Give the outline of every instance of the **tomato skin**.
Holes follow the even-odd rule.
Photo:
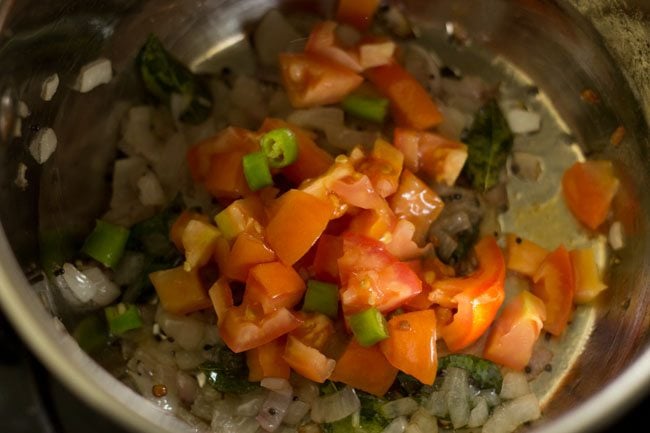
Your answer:
[[[289,379],[291,373],[289,364],[284,360],[283,356],[286,344],[285,339],[282,337],[266,344],[250,350],[246,351],[246,358],[249,371],[249,375],[248,380],[252,382],[258,382],[265,378],[278,378]]]
[[[432,385],[436,377],[438,363],[436,341],[436,315],[433,310],[428,309],[419,311],[395,315],[388,321],[390,337],[379,343],[381,350],[391,364],[398,369],[414,377],[426,385]]]
[[[262,238],[246,232],[242,232],[236,238],[232,246],[227,264],[224,272],[229,278],[243,282],[247,280],[250,269],[254,266],[263,263],[267,263],[276,260],[275,254],[264,242]]]
[[[575,290],[575,282],[572,264],[569,254],[565,247],[562,245],[555,250],[548,254],[533,277],[534,286],[532,292],[544,302],[546,309],[546,319],[544,323],[544,329],[555,336],[561,335],[568,324],[573,308],[573,302]]]
[[[562,188],[566,204],[575,217],[589,228],[595,230],[603,224],[608,215],[613,200],[619,188],[619,181],[615,175],[614,168],[611,161],[603,161],[592,160],[584,162],[577,162],[565,171],[562,180]]]
[[[305,283],[300,275],[295,271],[293,267],[277,261],[258,264],[252,267],[249,272],[244,297],[244,303],[248,305],[257,304],[261,305],[265,314],[268,314],[280,308],[291,308],[298,304],[306,289]]]
[[[333,360],[328,358],[318,350],[303,343],[293,336],[288,336],[283,358],[290,366],[294,370],[299,374],[304,377],[318,383],[322,383],[330,377],[337,363]]]
[[[344,234],[343,239],[343,256],[338,260],[341,283],[341,298],[344,314],[349,315],[374,306],[383,313],[394,310],[421,292],[423,284],[414,271],[405,263],[399,261],[386,251],[385,247],[381,242],[365,237],[353,234]]]
[[[215,312],[217,316],[218,324],[221,324],[225,316],[227,310],[234,305],[232,291],[229,283],[226,278],[220,277],[210,288],[208,291],[209,296],[212,302]]]
[[[219,327],[220,334],[225,344],[235,353],[240,353],[266,344],[296,329],[302,322],[287,309],[281,308],[271,314],[265,315],[253,306],[242,305],[229,308],[226,312],[223,320]]]
[[[528,291],[524,290],[506,304],[501,314],[495,321],[488,335],[483,353],[483,357],[494,362],[512,369],[520,371],[524,369],[530,360],[534,346],[541,332],[546,315],[546,310],[543,301]]]
[[[341,237],[324,233],[319,239],[317,243],[313,264],[313,271],[316,278],[326,282],[339,283],[339,276],[338,259],[343,255],[343,241]]]
[[[323,314],[312,312],[308,313],[304,312],[296,312],[295,314],[303,323],[289,334],[296,338],[306,345],[314,348],[322,352],[329,341],[334,335],[336,331],[333,323],[331,319]]]
[[[491,236],[486,236],[479,241],[475,248],[479,263],[479,268],[475,273],[467,277],[435,281],[430,299],[435,299],[435,290],[447,292],[453,307],[454,303],[458,311],[453,316],[453,320],[447,325],[441,327],[440,333],[450,351],[456,352],[474,343],[488,328],[494,319],[505,297],[504,285],[505,279],[505,260],[495,238]]]
[[[294,108],[306,108],[337,103],[341,101],[350,93],[363,83],[363,78],[352,70],[333,62],[325,57],[311,53],[281,53],[280,58],[281,71],[285,89]]]

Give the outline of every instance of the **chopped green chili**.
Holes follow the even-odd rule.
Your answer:
[[[338,314],[338,310],[339,290],[337,285],[315,280],[307,280],[307,288],[302,309],[309,312],[318,312],[326,315],[332,318],[336,318]]]
[[[103,317],[100,317],[96,315],[90,315],[81,320],[76,326],[72,335],[78,343],[80,347],[88,353],[92,353],[106,346],[109,340],[107,325]]]
[[[127,331],[140,328],[143,324],[138,307],[133,304],[120,303],[114,306],[109,306],[104,309],[105,315],[107,321],[110,334],[115,336],[119,336],[127,332]]]
[[[129,230],[121,226],[109,223],[102,220],[97,220],[95,228],[86,239],[82,249],[84,253],[106,266],[112,268],[119,262],[124,252],[129,236]]]
[[[386,320],[379,310],[375,306],[353,315],[349,317],[349,323],[353,333],[359,344],[365,347],[371,346],[382,340],[388,338],[389,334]]]
[[[242,159],[243,168],[245,177],[252,192],[273,184],[272,176],[269,167],[267,158],[264,152],[259,151],[245,155]]]
[[[356,95],[349,95],[342,101],[341,106],[345,112],[353,116],[366,120],[378,123],[383,123],[388,112],[389,104],[388,99]]]
[[[297,140],[294,133],[289,128],[279,128],[270,131],[263,135],[260,141],[260,145],[268,160],[269,167],[278,168],[286,167],[296,161],[298,155],[298,147]]]

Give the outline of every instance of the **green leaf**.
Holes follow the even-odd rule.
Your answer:
[[[141,49],[136,60],[137,67],[145,86],[149,93],[163,103],[169,103],[173,94],[180,95],[185,102],[186,106],[180,116],[181,121],[193,124],[199,124],[206,120],[211,112],[213,103],[211,93],[205,84],[183,64],[172,56],[164,47],[158,38],[152,34]]]
[[[248,369],[244,354],[237,354],[233,352],[225,346],[220,346],[215,349],[216,361],[203,363],[199,368],[207,376],[207,382],[215,389],[222,392],[242,394],[260,388],[258,383],[248,381]]]
[[[496,100],[492,99],[478,111],[470,128],[462,139],[468,146],[468,155],[465,170],[471,181],[474,188],[480,191],[487,191],[498,183],[499,175],[505,164],[513,143],[513,136],[509,128],[507,121],[502,113]]]
[[[448,355],[439,359],[438,372],[443,371],[449,367],[455,367],[464,369],[468,371],[470,378],[479,389],[494,389],[500,393],[503,377],[502,379],[501,371],[498,365],[488,360],[476,356],[465,354]]]

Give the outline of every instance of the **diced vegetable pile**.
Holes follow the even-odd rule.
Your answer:
[[[129,377],[139,391],[167,409],[186,405],[185,417],[193,423],[210,422],[214,431],[274,431],[282,426],[303,432],[428,433],[440,428],[483,427],[483,432],[507,432],[540,416],[539,402],[528,386],[531,361],[542,332],[562,338],[577,304],[590,303],[606,286],[592,248],[571,249],[561,244],[549,250],[515,233],[486,232],[481,225],[489,192],[501,187],[515,137],[495,95],[484,98],[459,137],[444,133],[447,110],[404,62],[402,39],[372,31],[379,1],[339,1],[334,20],[319,20],[311,29],[304,49],[279,51],[276,58],[280,89],[294,114],[284,117],[265,115],[253,129],[232,123],[192,143],[183,158],[194,186],[210,197],[213,209],[195,208],[177,197],[128,227],[108,217],[99,219],[80,251],[88,265],[76,267],[44,247],[44,264],[59,285],[66,285],[75,297],[90,300],[104,313],[83,318],[74,335],[91,354],[119,342],[126,357]],[[208,122],[220,103],[207,83],[178,62],[152,34],[137,57],[137,70],[157,109],[169,110],[177,121],[195,126]],[[591,233],[607,228],[620,185],[612,162],[588,160],[569,167],[559,186],[569,211]],[[291,121],[337,108],[345,114],[337,131],[314,120]],[[330,137],[363,133],[354,127],[375,131],[372,140],[336,148]],[[529,287],[506,298],[506,276],[517,275]],[[91,269],[100,269],[102,289],[92,291]],[[98,292],[113,294],[98,302]]]

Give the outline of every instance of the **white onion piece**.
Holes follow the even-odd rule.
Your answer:
[[[180,369],[185,370],[190,370],[194,369],[198,367],[205,361],[205,357],[201,351],[195,351],[177,350],[174,355],[176,363]]]
[[[286,51],[292,42],[299,40],[301,36],[278,10],[272,9],[266,13],[257,26],[253,35],[253,39],[256,51],[261,63],[268,66],[273,66],[278,64],[278,56],[281,52]]]
[[[516,430],[523,423],[537,419],[541,416],[541,412],[538,399],[533,393],[526,395],[504,403],[496,407],[492,415],[483,426],[482,433],[510,433]]]
[[[146,206],[160,206],[166,204],[166,199],[165,194],[158,178],[151,170],[147,170],[137,181],[137,185],[139,192],[139,199],[142,204]]]
[[[330,145],[345,150],[349,150],[358,145],[369,145],[373,144],[377,137],[377,133],[366,131],[359,131],[346,127],[344,123],[345,116],[343,110],[333,107],[319,107],[293,111],[287,118],[287,122],[309,129],[320,131],[324,133]]]
[[[63,277],[66,283],[76,297],[83,303],[89,302],[97,293],[98,287],[92,284],[86,275],[70,263],[65,263],[63,266]]]
[[[41,87],[41,91],[40,95],[42,99],[46,101],[50,101],[53,97],[58,89],[59,83],[59,75],[55,73],[45,78],[43,82]]]
[[[196,379],[190,375],[180,370],[177,374],[177,383],[179,398],[184,402],[192,404],[196,398],[198,394],[199,388]]]
[[[19,162],[17,168],[16,176],[14,179],[14,184],[19,188],[24,191],[29,185],[29,183],[26,176],[28,167],[22,162]],[[21,118],[17,118],[16,121],[19,122]]]
[[[433,95],[439,94],[441,87],[441,77],[440,70],[442,62],[435,53],[427,50],[419,45],[413,44],[409,44],[404,57],[404,66],[418,81],[426,89]]]
[[[242,416],[253,417],[257,415],[261,409],[263,404],[267,397],[268,392],[252,392],[242,396],[242,401],[237,407],[235,411],[237,415]]]
[[[291,403],[284,418],[283,423],[294,426],[300,424],[301,422],[309,412],[310,406],[306,403],[300,400],[296,400]]]
[[[25,118],[30,116],[31,112],[28,106],[23,100],[19,100],[17,106],[17,113],[20,118]]]
[[[520,179],[528,181],[537,181],[541,175],[542,171],[542,161],[540,157],[526,152],[513,152],[511,168],[512,172]]]
[[[334,422],[344,418],[359,410],[360,406],[360,402],[356,394],[352,388],[346,386],[344,389],[335,393],[319,397],[312,402],[311,418],[315,422],[320,423],[324,423]]]
[[[541,117],[538,113],[517,108],[506,111],[505,117],[511,130],[515,134],[526,134],[539,131],[541,124]]]
[[[282,391],[271,391],[262,405],[256,419],[259,423],[261,428],[269,432],[272,432],[278,429],[282,422],[293,399],[293,394],[291,391],[287,392],[283,389]]]
[[[112,78],[112,65],[110,60],[105,58],[100,58],[81,67],[79,74],[73,87],[73,89],[83,93],[88,92],[100,85],[108,83]]]
[[[96,292],[92,299],[93,303],[101,307],[107,306],[117,299],[120,296],[121,292],[120,288],[103,271],[97,267],[91,267],[83,270],[83,274],[86,276],[88,283],[96,288]]]
[[[531,392],[529,383],[525,375],[520,372],[511,371],[504,374],[500,396],[503,399],[513,399],[530,393]]]
[[[416,412],[411,415],[407,429],[407,430],[412,427],[416,427],[418,431],[414,431],[411,433],[437,433],[438,429],[438,424],[436,418],[430,414],[423,408],[419,408]]]
[[[615,221],[611,226],[608,235],[608,241],[611,247],[615,250],[622,249],[625,245],[623,226],[620,221]]]
[[[34,159],[40,164],[45,163],[56,150],[58,141],[55,133],[53,129],[47,127],[45,128],[41,128],[36,134],[30,143],[29,150]]]
[[[410,415],[416,411],[419,407],[417,401],[410,397],[406,397],[387,402],[379,408],[379,412],[386,418],[392,419],[401,416]]]
[[[427,400],[423,403],[423,407],[432,415],[436,417],[445,418],[448,414],[448,410],[446,401],[445,396],[446,393],[442,391],[433,391]]]
[[[232,405],[215,404],[211,424],[212,431],[216,433],[256,433],[259,428],[259,424],[255,418],[249,417],[244,417],[233,415],[233,410]]]
[[[184,112],[186,112],[192,101],[192,95],[187,93],[186,94],[172,93],[170,97],[170,110],[174,121],[178,121]]]
[[[317,384],[307,379],[301,377],[295,387],[295,395],[302,401],[308,403],[312,403],[319,395],[319,389]]]
[[[408,425],[408,421],[405,417],[401,416],[396,418],[383,429],[381,433],[403,433]]]
[[[286,379],[280,378],[264,378],[259,384],[264,388],[277,392],[289,395],[289,394],[293,395],[293,389],[290,383]]]
[[[122,134],[125,146],[120,146],[120,149],[131,156],[136,155],[147,155],[154,152],[158,139],[154,134],[152,130],[152,120],[155,112],[152,107],[143,105],[131,107],[128,111],[124,119],[122,126]]]
[[[454,428],[459,428],[468,424],[470,412],[469,397],[469,378],[467,370],[461,368],[449,367],[446,371],[443,384],[443,391],[447,391],[445,396],[450,418]]]
[[[482,426],[487,420],[489,416],[489,407],[485,398],[479,397],[476,404],[471,410],[467,426],[471,428]]]
[[[163,308],[159,308],[156,315],[156,321],[167,336],[173,338],[175,343],[184,349],[189,351],[200,350],[205,332],[206,324],[196,319],[192,316],[182,316],[173,314],[166,312]]]
[[[239,75],[234,81],[230,96],[232,102],[234,106],[242,110],[242,112],[252,119],[254,123],[261,123],[268,113],[266,102],[262,97],[262,89],[259,81],[249,76],[243,75]]]

